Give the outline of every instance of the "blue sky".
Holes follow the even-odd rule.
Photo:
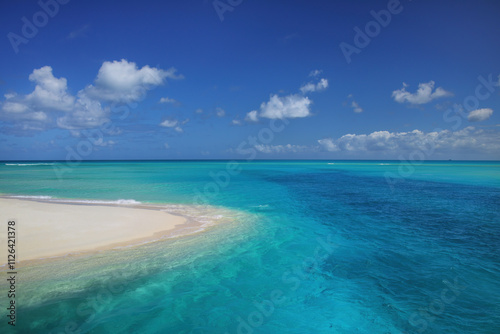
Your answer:
[[[0,104],[0,160],[183,159],[426,159],[500,159],[500,46],[498,42],[500,5],[499,1],[440,1],[408,0],[394,1],[251,1],[247,0],[193,1],[130,1],[24,0],[1,3]]]

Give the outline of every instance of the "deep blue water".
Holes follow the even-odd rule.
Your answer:
[[[428,162],[415,166],[402,165],[396,161],[278,161],[238,162],[235,166],[225,161],[192,162],[87,162],[62,170],[65,164],[0,163],[0,194],[20,196],[50,196],[52,201],[60,198],[91,201],[135,200],[143,203],[192,205],[209,204],[213,215],[224,215],[229,222],[209,228],[203,233],[128,249],[78,257],[57,259],[21,270],[18,332],[25,333],[239,333],[500,333],[500,162]]]

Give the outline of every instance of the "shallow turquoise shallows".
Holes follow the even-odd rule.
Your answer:
[[[0,193],[4,196],[17,196],[48,201],[70,200],[79,203],[154,204],[172,211],[178,205],[188,217],[190,205],[209,207],[211,213],[205,219],[226,218],[223,224],[207,225],[203,232],[142,245],[97,253],[57,258],[19,269],[17,333],[256,333],[365,333],[369,334],[434,333],[500,333],[500,162],[426,162],[413,165],[392,161],[267,161],[245,162],[213,161],[128,161],[68,163],[0,162]],[[1,309],[5,309],[6,282],[0,283]],[[5,333],[7,322],[3,311],[0,332]]]

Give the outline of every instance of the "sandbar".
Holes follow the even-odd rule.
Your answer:
[[[7,263],[7,224],[10,219],[16,219],[16,262],[49,258],[85,252],[110,249],[119,246],[136,244],[150,240],[155,240],[186,223],[186,218],[158,210],[123,206],[87,205],[45,202],[6,198],[0,198],[0,246],[4,251],[0,259],[1,266]]]

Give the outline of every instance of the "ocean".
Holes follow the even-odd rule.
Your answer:
[[[80,204],[153,205],[170,212],[206,222],[202,231],[145,244],[96,253],[50,259],[19,269],[16,333],[246,333],[326,333],[400,334],[405,333],[500,333],[500,161],[429,161],[416,164],[387,161],[99,161],[74,163],[56,162],[0,162],[0,194],[4,196]],[[7,284],[2,278],[0,306],[5,311]],[[6,317],[2,316],[0,331],[8,330]],[[23,233],[21,220],[19,238]]]

